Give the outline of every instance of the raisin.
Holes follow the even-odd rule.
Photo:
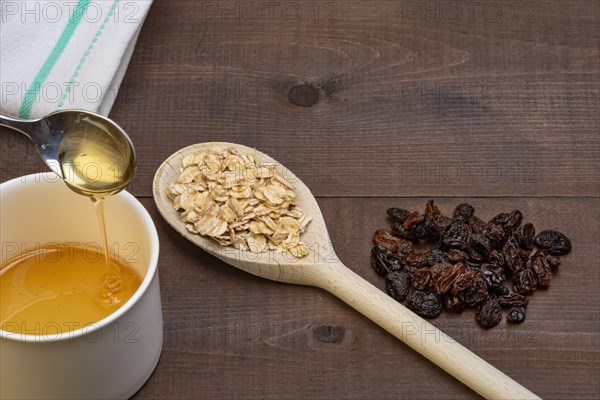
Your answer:
[[[506,242],[508,237],[506,233],[503,228],[499,225],[493,223],[489,223],[484,226],[483,233],[490,242],[492,246],[496,249],[502,249],[502,248]]]
[[[562,264],[562,262],[560,258],[556,256],[547,255],[546,258],[546,259],[552,270],[556,270],[560,268]]]
[[[411,213],[404,222],[403,226],[405,230],[410,230],[416,225],[420,223],[425,219],[423,215],[422,215],[416,211],[412,213]]]
[[[464,251],[457,249],[450,249],[448,253],[448,260],[454,263],[460,262],[464,262],[467,259],[468,255]]]
[[[420,268],[426,265],[425,261],[425,257],[424,254],[419,252],[413,251],[406,256],[406,265],[407,265],[413,268]]]
[[[514,274],[522,268],[522,260],[520,254],[517,249],[513,243],[508,242],[504,247],[503,251],[505,256],[504,258],[506,263],[506,270],[511,273]]]
[[[473,233],[482,234],[483,234],[485,229],[486,223],[476,216],[473,216],[469,221],[469,225]]]
[[[442,313],[442,305],[441,296],[435,293],[426,293],[422,291],[416,290],[409,295],[407,304],[410,309],[419,315],[425,318],[436,318]]]
[[[375,245],[384,247],[393,252],[397,251],[401,243],[401,239],[396,236],[391,230],[385,229],[378,229],[373,236],[373,241]]]
[[[399,223],[403,223],[407,219],[410,214],[411,213],[407,210],[399,208],[388,208],[387,211],[388,216],[390,216],[395,222]]]
[[[402,271],[395,271],[387,274],[385,280],[386,290],[389,295],[398,301],[404,300],[407,295],[409,291],[410,285],[410,280],[409,276],[406,272]]]
[[[490,222],[501,226],[504,230],[508,232],[518,227],[521,223],[523,218],[522,214],[519,210],[515,210],[509,213],[503,213],[499,214],[493,218]]]
[[[502,307],[526,307],[528,304],[528,297],[517,293],[509,293],[509,294],[501,296],[497,299]]]
[[[391,251],[384,247],[380,246],[376,246],[372,248],[371,255],[371,264],[376,273],[384,277],[390,272],[397,271],[401,270],[401,266],[395,256]]]
[[[484,279],[480,275],[476,275],[473,280],[472,284],[465,291],[465,301],[466,305],[471,306],[476,306],[487,298],[488,294],[487,284]]]
[[[451,224],[448,228],[444,234],[442,238],[443,243],[450,247],[461,248],[466,250],[470,234],[468,225],[462,222],[458,221]]]
[[[436,242],[439,238],[438,233],[429,219],[425,218],[421,222],[414,225],[412,229],[417,239],[426,241],[431,243]]]
[[[419,268],[413,272],[411,277],[412,279],[412,285],[415,289],[422,290],[426,289],[430,286],[432,282],[431,277],[431,270],[428,268]]]
[[[491,264],[482,264],[480,271],[481,276],[485,279],[486,283],[490,286],[497,285],[501,284],[505,279],[502,267]]]
[[[469,253],[472,260],[479,261],[485,261],[487,260],[492,249],[490,242],[483,234],[471,234],[469,242]]]
[[[434,228],[439,235],[441,235],[445,232],[451,221],[451,219],[441,213],[441,212],[435,204],[433,200],[429,200],[426,204],[425,210],[425,214],[426,218],[430,220]]]
[[[406,260],[408,256],[414,252],[414,249],[413,245],[410,241],[404,240],[400,242],[398,249],[395,254],[401,265],[406,265]]]
[[[499,267],[504,268],[506,264],[505,255],[503,252],[496,250],[492,250],[488,258],[488,262]]]
[[[521,307],[513,307],[508,311],[507,316],[507,320],[513,323],[520,323],[524,321],[526,315],[525,308]]]
[[[545,288],[549,287],[552,279],[551,269],[545,257],[541,256],[537,256],[527,261],[526,265],[534,271],[537,277],[537,283],[539,287],[543,287]]]
[[[416,241],[418,239],[417,238],[413,232],[404,228],[403,224],[399,223],[394,223],[391,228],[394,234],[402,238],[412,241]]]
[[[534,271],[530,268],[525,267],[519,270],[513,277],[513,290],[518,293],[524,295],[530,294],[536,290],[537,284],[537,277]]]
[[[481,263],[477,261],[472,260],[468,260],[464,262],[465,266],[475,270],[479,270],[481,267]]]
[[[508,229],[513,230],[514,230],[522,223],[523,217],[522,213],[518,210],[513,210],[509,215],[509,222]]]
[[[450,291],[454,283],[459,277],[465,273],[465,268],[462,263],[458,263],[453,266],[448,264],[449,267],[445,269],[441,275],[434,283],[434,287],[435,291],[439,294],[444,294]]]
[[[518,323],[524,320],[529,295],[539,287],[544,288],[551,284],[552,272],[560,268],[562,260],[557,256],[567,254],[571,249],[571,241],[559,231],[547,230],[537,233],[531,222],[523,224],[523,214],[518,210],[498,214],[486,223],[475,215],[473,207],[467,203],[459,204],[454,210],[451,218],[443,214],[432,200],[428,200],[423,214],[399,208],[390,208],[386,211],[390,218],[391,229],[379,229],[373,236],[374,247],[371,252],[371,262],[374,269],[379,275],[385,276],[386,291],[393,298],[404,303],[420,315],[430,318],[438,316],[444,308],[450,312],[462,312],[465,307],[476,307],[476,319],[480,325],[487,328],[496,325],[501,319],[501,307],[510,308],[506,319],[511,322]]]
[[[429,219],[433,220],[443,215],[439,209],[434,203],[434,201],[435,200],[431,199],[426,202],[425,210],[425,214]]]
[[[529,251],[533,250],[534,244],[535,244],[534,240],[535,236],[535,228],[530,222],[519,227],[515,232],[514,238],[518,246],[523,249]]]
[[[437,241],[432,245],[431,250],[437,250],[445,252],[447,252],[447,247],[440,239],[438,235]]]
[[[489,221],[490,223],[498,225],[504,228],[504,226],[508,224],[509,214],[510,213],[504,212],[499,214],[494,217]]]
[[[469,204],[465,203],[463,203],[458,205],[455,209],[453,213],[453,219],[458,220],[460,220],[464,222],[468,221],[473,215],[474,213],[474,207]]]
[[[476,320],[482,327],[486,328],[490,328],[496,325],[500,322],[502,316],[501,312],[501,308],[497,298],[494,296],[489,296],[486,300],[479,305],[476,312]]]
[[[447,262],[449,261],[448,255],[444,252],[439,250],[432,250],[430,251],[425,253],[424,256],[424,260],[425,264],[432,266],[438,263]]]
[[[453,283],[452,290],[452,294],[456,295],[457,294],[464,291],[475,284],[474,282],[476,275],[476,273],[470,270],[465,270],[465,272],[456,278]]]
[[[570,241],[565,235],[560,232],[553,230],[544,230],[538,234],[535,238],[535,244],[540,247],[547,249],[550,254],[555,256],[568,254],[571,250],[572,246]]]
[[[456,313],[460,313],[464,310],[465,306],[464,293],[460,292],[456,294],[448,294],[443,296],[443,302],[445,310],[451,311]]]
[[[497,296],[501,296],[508,295],[509,293],[509,289],[500,283],[499,285],[488,285],[488,292]]]
[[[453,265],[447,262],[442,263],[435,264],[429,268],[430,272],[431,278],[434,281],[438,280],[446,271],[447,269],[451,269]]]

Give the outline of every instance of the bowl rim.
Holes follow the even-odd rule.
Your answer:
[[[156,227],[149,213],[140,201],[127,191],[123,190],[113,196],[123,201],[140,215],[144,226],[148,231],[150,238],[150,253],[148,261],[148,268],[140,286],[128,301],[111,314],[99,321],[75,330],[48,335],[35,335],[11,332],[0,329],[0,344],[10,341],[15,342],[42,343],[72,341],[84,335],[90,335],[109,326],[119,319],[133,307],[145,295],[156,275],[158,270],[158,261],[160,244]],[[0,183],[0,204],[5,188],[32,180],[37,184],[41,183],[50,185],[57,184],[62,184],[62,179],[53,172],[40,172],[19,177]],[[65,189],[70,191],[66,185]]]

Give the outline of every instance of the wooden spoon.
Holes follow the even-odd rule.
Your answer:
[[[540,399],[536,395],[473,353],[426,321],[343,265],[334,252],[319,206],[309,189],[292,173],[268,155],[242,145],[227,143],[212,142],[193,145],[180,150],[168,158],[158,169],[153,181],[153,195],[159,211],[168,223],[186,238],[211,254],[227,263],[252,274],[275,281],[314,286],[324,289],[336,296],[484,397],[490,399]],[[258,164],[265,163],[275,166],[294,186],[298,206],[314,218],[301,238],[310,246],[310,253],[304,258],[296,259],[287,252],[271,251],[258,254],[220,245],[209,238],[188,232],[165,192],[167,187],[178,179],[183,158],[187,155],[223,145],[232,147],[240,151],[253,153]]]

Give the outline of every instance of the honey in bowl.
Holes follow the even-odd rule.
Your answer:
[[[46,247],[41,247],[21,254],[0,266],[0,328],[8,332],[35,335],[51,335],[63,333],[83,328],[99,321],[116,311],[131,298],[141,284],[143,278],[132,266],[115,258],[110,258],[111,272],[107,272],[107,265],[104,255],[88,246],[82,247],[63,245],[53,245]],[[120,278],[115,281],[113,273]]]

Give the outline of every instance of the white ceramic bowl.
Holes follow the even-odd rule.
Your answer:
[[[107,199],[105,206],[109,246],[144,276],[141,286],[128,302],[108,317],[89,327],[69,332],[56,324],[41,328],[44,335],[26,335],[0,330],[0,399],[125,399],[131,397],[149,378],[159,359],[163,341],[161,305],[157,267],[159,244],[156,229],[150,216],[140,202],[127,192],[122,192]],[[19,178],[0,184],[0,261],[4,262],[26,249],[49,243],[77,242],[81,245],[101,242],[95,211],[90,200],[74,193],[53,173],[42,173]]]

